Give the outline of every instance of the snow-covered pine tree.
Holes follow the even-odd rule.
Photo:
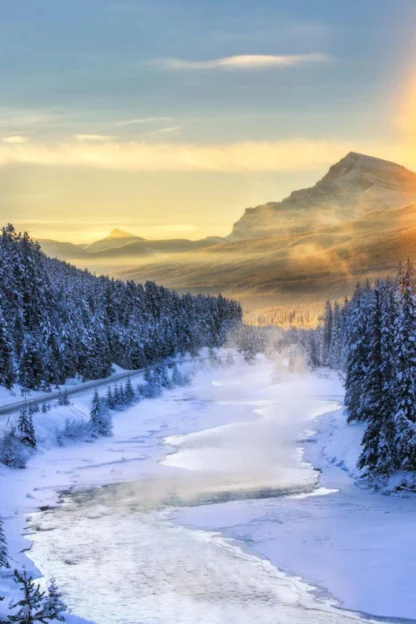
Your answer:
[[[145,388],[145,394],[146,398],[155,398],[161,395],[162,389],[160,381],[160,377],[157,370],[150,367],[145,372],[144,377],[147,382]]]
[[[116,404],[112,390],[110,386],[109,386],[107,390],[106,397],[106,401],[108,408],[113,410],[115,408]]]
[[[133,388],[130,377],[128,377],[125,387],[125,395],[126,403],[130,405],[133,401],[135,397],[134,389]]]
[[[322,353],[320,358],[323,365],[328,367],[329,361],[329,357],[331,344],[332,340],[333,324],[333,313],[332,306],[330,301],[326,301],[325,307],[324,324],[324,328],[322,346]]]
[[[12,428],[6,432],[0,440],[0,462],[7,466],[15,468],[25,468],[27,456],[27,451],[16,434],[15,428]]]
[[[348,357],[347,355],[346,378],[345,387],[346,389],[344,402],[348,413],[348,422],[365,420],[366,414],[362,410],[362,391],[368,359],[370,340],[367,318],[372,303],[372,292],[368,287],[363,290],[358,284],[352,300],[351,311],[348,318],[347,341]]]
[[[18,609],[17,612],[8,616],[8,622],[19,624],[47,624],[55,620],[64,621],[62,614],[63,609],[66,608],[55,585],[53,589],[56,593],[51,595],[41,591],[39,585],[34,582],[32,577],[27,575],[26,570],[22,573],[15,569],[14,575],[15,582],[20,585],[20,590],[24,596],[17,602],[10,605],[11,610]]]
[[[34,335],[27,334],[23,343],[22,351],[20,355],[19,370],[19,382],[23,387],[38,389],[41,385],[44,373],[42,355],[43,350],[41,341],[37,339]]]
[[[102,409],[102,404],[97,389],[95,389],[93,396],[92,404],[90,412],[90,423],[92,428],[94,432],[99,433],[100,425],[100,420]]]
[[[328,353],[328,365],[335,370],[342,370],[342,361],[343,335],[343,316],[339,304],[335,301],[332,316],[332,325],[331,340]]]
[[[157,367],[155,371],[155,373],[158,377],[160,385],[165,388],[169,387],[171,382],[170,381],[168,370],[167,366],[165,361],[162,361]]]
[[[119,385],[116,383],[114,387],[113,394],[113,398],[115,407],[118,406],[120,406],[122,403],[122,394],[120,391]]]
[[[363,439],[363,449],[358,462],[358,468],[366,470],[367,474],[372,476],[378,474],[379,458],[379,446],[383,423],[382,419],[383,385],[382,344],[382,319],[380,286],[378,283],[374,290],[374,304],[369,311],[369,317],[367,321],[369,328],[370,342],[365,373],[363,380],[360,406],[361,418],[368,423]]]
[[[8,550],[5,536],[4,531],[3,521],[0,515],[0,568],[9,568],[10,566],[8,558]]]
[[[396,399],[395,426],[395,447],[397,467],[406,471],[416,470],[416,301],[414,292],[415,278],[414,270],[411,262],[408,258],[401,270],[397,280],[398,294],[398,315],[395,330],[395,339],[396,377],[395,381]]]
[[[125,384],[122,382],[121,381],[119,388],[119,404],[120,406],[124,406],[127,404],[126,397],[126,393]]]
[[[112,432],[112,420],[111,416],[103,407],[102,402],[100,398],[97,390],[95,390],[93,397],[92,405],[90,413],[90,423],[92,431],[97,435],[106,436],[110,436]]]
[[[13,349],[12,344],[1,305],[1,297],[0,299],[0,385],[4,386],[8,389],[12,388],[15,381],[15,375],[13,357]]]
[[[65,621],[63,614],[67,609],[67,606],[63,599],[63,594],[59,590],[57,586],[54,578],[53,577],[48,585],[48,591],[44,601],[43,609],[45,614],[44,617],[52,620],[61,621]]]
[[[374,471],[380,475],[388,476],[392,474],[396,465],[396,451],[394,441],[395,431],[394,416],[396,404],[396,390],[395,386],[396,376],[395,341],[395,324],[397,316],[395,286],[392,280],[388,279],[380,285],[381,303],[381,369],[383,382],[382,387],[382,399],[380,407],[380,415],[381,425],[378,448],[378,463]]]
[[[20,412],[17,429],[19,437],[22,443],[27,446],[32,448],[36,448],[36,438],[32,415],[27,409],[23,408]]]

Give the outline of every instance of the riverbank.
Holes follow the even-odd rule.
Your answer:
[[[336,612],[335,600],[343,601],[343,607],[387,615],[416,613],[409,590],[413,565],[397,561],[389,570],[380,565],[400,547],[396,538],[387,547],[382,541],[400,525],[403,543],[408,536],[410,557],[414,557],[410,523],[415,507],[412,499],[387,498],[357,489],[341,461],[333,459],[347,437],[359,434],[352,428],[345,429],[339,408],[343,391],[336,374],[325,371],[303,375],[292,375],[276,384],[274,363],[262,357],[254,367],[241,362],[229,368],[208,368],[198,372],[191,386],[168,391],[159,399],[147,400],[114,415],[114,437],[60,447],[48,446],[47,439],[24,471],[0,470],[0,506],[6,510],[5,524],[13,561],[48,577],[55,576],[74,615],[68,622],[92,621],[98,624],[135,624],[139,621],[148,624],[190,624],[194,622],[234,624],[339,623],[360,617],[352,612]],[[26,535],[34,544],[28,554],[36,567],[20,552],[31,543],[20,536],[29,517]],[[81,410],[87,418],[90,403],[86,401],[65,409]],[[2,576],[0,593],[11,592],[9,579]],[[393,505],[388,513],[380,509],[380,501]],[[403,583],[409,571],[408,584],[397,589],[396,584]],[[64,492],[61,504],[55,508],[59,494]],[[350,450],[356,444],[352,438],[348,443]],[[380,581],[384,594],[376,591]]]
[[[57,446],[56,436],[57,430],[62,429],[66,418],[71,417],[83,421],[88,421],[93,390],[75,398],[70,406],[54,406],[48,414],[34,413],[34,421],[38,440],[38,451],[29,459],[26,470],[15,470],[0,464],[0,507],[9,549],[11,569],[0,572],[0,595],[6,598],[0,604],[0,615],[6,612],[4,607],[15,597],[15,589],[11,570],[23,567],[42,582],[42,574],[47,580],[52,574],[47,565],[40,563],[35,566],[31,560],[32,535],[29,527],[41,509],[55,508],[62,493],[81,491],[85,489],[155,477],[162,471],[170,473],[166,488],[172,487],[171,478],[176,470],[163,468],[160,462],[169,450],[164,447],[164,438],[168,435],[181,434],[225,423],[232,422],[233,418],[252,418],[251,410],[211,410],[207,413],[206,407],[213,393],[222,393],[220,389],[211,383],[216,376],[236,375],[225,369],[210,369],[202,367],[191,386],[165,391],[161,398],[145,400],[113,415],[113,436],[109,438],[100,438],[92,443],[66,441],[65,446]],[[249,377],[252,372],[252,368],[243,363],[237,366],[240,375]],[[266,364],[266,376],[272,369],[271,364]],[[69,615],[68,622],[82,621]]]
[[[305,582],[315,587],[316,596],[334,599],[340,608],[386,618],[416,619],[416,596],[413,590],[413,580],[416,569],[416,535],[414,531],[414,522],[416,511],[416,496],[403,494],[386,496],[358,486],[355,480],[357,476],[356,466],[363,432],[363,425],[347,426],[342,409],[336,409],[311,420],[305,413],[305,428],[312,429],[298,445],[304,450],[304,459],[319,471],[319,482],[314,492],[260,501],[234,502],[219,506],[181,510],[175,514],[175,522],[190,528],[218,531],[244,545],[244,549],[269,561],[287,574],[301,577]],[[315,393],[330,400],[342,401],[342,388],[334,373],[329,373],[326,383],[316,375]]]

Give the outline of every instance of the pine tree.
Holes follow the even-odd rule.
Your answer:
[[[44,607],[45,617],[52,620],[65,621],[65,617],[61,614],[67,610],[67,606],[62,598],[62,594],[57,587],[55,579],[52,578],[48,586],[48,592],[47,596],[45,600]]]
[[[116,404],[112,390],[110,386],[109,386],[107,390],[106,397],[106,402],[109,409],[114,409],[116,405]]]
[[[383,398],[381,404],[380,420],[382,424],[380,432],[378,451],[379,459],[375,470],[377,474],[387,476],[393,473],[396,463],[396,451],[394,441],[395,431],[394,416],[396,404],[396,390],[395,386],[396,374],[395,333],[395,321],[397,317],[397,312],[394,283],[388,280],[381,285],[382,296],[381,301],[381,365],[383,384]]]
[[[156,371],[156,375],[157,374],[159,378],[159,382],[162,387],[167,388],[169,387],[171,382],[170,381],[167,366],[165,362],[163,362],[157,367]]]
[[[20,440],[23,444],[32,448],[36,448],[36,439],[32,416],[30,412],[26,409],[22,409],[19,418],[17,427]]]
[[[8,552],[6,540],[4,532],[3,521],[0,516],[0,568],[9,568],[10,566],[8,559]]]
[[[42,413],[47,413],[48,409],[47,410],[47,406],[45,402],[43,402],[42,405]]]
[[[145,390],[145,394],[146,398],[155,398],[161,395],[162,390],[160,382],[160,378],[158,373],[156,369],[150,368],[145,371],[144,377],[147,382]]]
[[[135,395],[131,381],[130,377],[128,377],[125,388],[125,393],[126,403],[129,404],[134,400],[135,396]]]
[[[396,431],[395,448],[397,459],[397,467],[407,471],[416,470],[416,336],[416,301],[414,293],[415,274],[409,258],[402,268],[398,278],[398,316],[395,330],[396,374],[396,400],[395,427]]]
[[[92,427],[95,432],[99,433],[100,425],[100,420],[102,409],[101,401],[98,392],[96,388],[93,395],[92,406],[90,412],[90,422]]]
[[[345,384],[346,390],[344,402],[348,413],[348,422],[365,420],[366,414],[362,410],[362,391],[368,359],[369,346],[370,342],[369,329],[367,321],[367,316],[371,303],[371,291],[367,288],[364,290],[358,285],[354,294],[349,319],[349,324],[347,342],[348,356],[347,361],[346,380]]]
[[[16,613],[8,616],[8,622],[20,624],[46,624],[55,620],[64,621],[62,612],[66,607],[61,598],[61,595],[54,584],[52,588],[52,593],[47,594],[41,591],[39,585],[34,583],[33,578],[27,575],[26,571],[19,573],[16,569],[14,572],[14,581],[20,585],[20,590],[23,594],[22,599],[15,603],[10,605],[10,610],[19,609]]]
[[[13,350],[8,330],[1,306],[1,297],[0,299],[0,385],[6,386],[7,390],[12,388],[15,381],[15,374],[13,360]]]
[[[43,351],[41,342],[33,335],[27,334],[25,339],[20,357],[19,370],[19,382],[23,387],[38,389],[41,385],[43,378],[43,364],[42,353]]]
[[[110,436],[112,432],[112,422],[111,415],[104,410],[102,403],[97,390],[95,390],[93,397],[92,405],[90,413],[90,424],[93,432],[97,435],[106,436]]]
[[[124,406],[127,404],[126,395],[126,391],[125,386],[123,382],[121,382],[119,388],[119,404],[120,406]]]
[[[14,428],[12,428],[6,432],[0,442],[0,462],[7,466],[20,469],[25,467],[26,463],[27,453],[24,452],[25,448],[18,437]]]
[[[332,340],[333,322],[333,313],[331,303],[327,300],[325,306],[324,329],[321,360],[324,366],[328,366],[329,362],[329,358],[330,348]]]
[[[371,340],[368,356],[367,366],[362,387],[362,395],[360,408],[362,416],[368,423],[363,439],[363,449],[358,464],[359,469],[366,469],[368,474],[373,475],[378,472],[380,438],[383,426],[382,416],[383,392],[382,342],[382,320],[380,287],[376,286],[374,293],[374,306],[371,312],[371,316],[368,321]]]

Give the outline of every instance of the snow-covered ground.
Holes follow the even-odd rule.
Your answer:
[[[30,545],[21,536],[28,518],[28,537],[34,543],[28,555],[45,577],[54,575],[75,615],[100,624],[252,623],[338,623],[362,617],[338,608],[391,617],[416,618],[416,598],[412,590],[416,555],[416,536],[413,529],[416,499],[375,494],[354,485],[354,465],[362,432],[356,427],[346,427],[339,408],[344,390],[335,374],[326,372],[294,376],[273,384],[274,363],[261,358],[254,367],[242,363],[230,368],[207,369],[199,373],[190,387],[167,391],[161,399],[147,400],[114,416],[114,437],[59,447],[53,444],[52,430],[71,410],[86,418],[91,404],[88,395],[74,400],[74,406],[49,413],[50,423],[37,423],[44,436],[43,450],[31,459],[26,470],[16,471],[0,467],[0,504],[13,557],[18,565],[32,565],[19,551]],[[57,492],[66,492],[59,507],[39,512],[37,508],[56,504]],[[9,579],[0,577],[0,595],[9,591]]]

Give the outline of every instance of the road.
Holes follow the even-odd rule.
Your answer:
[[[132,378],[142,373],[147,369],[152,369],[155,365],[147,367],[134,370],[119,372],[102,379],[85,382],[72,387],[66,387],[67,392],[70,396],[81,393],[92,388],[108,385],[123,379]],[[59,395],[62,390],[56,390],[56,391],[44,393],[33,398],[27,398],[26,401],[22,400],[11,403],[6,405],[0,406],[0,416],[9,414],[29,406],[44,403],[59,398]],[[182,360],[181,364],[193,361],[191,360]]]

